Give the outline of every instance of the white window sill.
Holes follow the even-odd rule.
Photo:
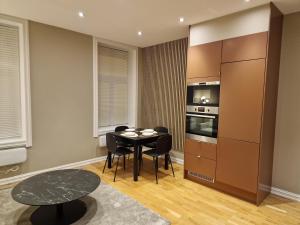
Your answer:
[[[121,124],[123,125],[111,126],[98,128],[98,136],[102,136],[107,134],[105,133],[114,132],[115,128],[118,126],[128,126],[128,124]]]
[[[10,141],[0,142],[0,150],[13,148],[20,147],[26,147],[26,141],[24,140],[12,140]]]

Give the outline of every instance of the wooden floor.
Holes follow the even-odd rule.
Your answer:
[[[103,175],[102,172],[104,162],[99,163],[86,166],[85,169],[93,171],[100,175],[102,181],[109,184],[120,191],[137,200],[146,207],[151,209],[167,219],[173,224],[190,225],[190,224],[213,225],[222,225],[226,224],[239,225],[250,225],[254,224],[265,225],[289,225],[300,224],[300,202],[296,202],[272,195],[271,195],[258,207],[254,205],[211,189],[184,179],[183,178],[183,166],[174,163],[175,175],[175,179],[171,174],[171,170],[165,171],[163,168],[163,161],[160,162],[159,185],[156,184],[152,166],[152,160],[145,159],[143,168],[138,182],[133,182],[132,177],[132,159],[129,163],[128,168],[124,171],[121,164],[118,172],[116,182],[112,182],[113,178],[113,169],[107,169]]]

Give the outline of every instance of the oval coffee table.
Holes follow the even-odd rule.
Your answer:
[[[86,211],[86,207],[83,201],[78,200],[92,192],[99,186],[101,179],[95,174],[86,170],[74,169],[67,169],[65,170],[59,170],[43,173],[29,178],[19,183],[12,191],[12,198],[16,201],[26,205],[41,206],[31,214],[31,220],[32,224],[47,225],[64,225],[73,223],[82,217]]]

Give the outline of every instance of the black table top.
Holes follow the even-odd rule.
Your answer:
[[[152,142],[156,140],[161,136],[165,135],[168,133],[158,132],[150,136],[143,136],[141,132],[139,131],[134,131],[134,132],[139,135],[137,137],[133,137],[123,136],[124,131],[119,131],[121,132],[113,132],[111,133],[119,138],[121,138],[126,139],[129,143],[138,144],[147,143]]]
[[[67,169],[65,170],[59,170],[43,173],[29,178],[19,183],[12,191],[12,196],[14,200],[18,202],[23,204],[36,206],[61,204],[75,200],[85,196],[92,192],[99,186],[100,182],[100,177],[92,172],[84,170],[76,169]]]

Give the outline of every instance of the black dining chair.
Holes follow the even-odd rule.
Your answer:
[[[157,132],[162,133],[168,133],[168,128],[164,127],[156,127],[153,129]],[[148,143],[144,144],[145,147],[154,148],[156,147],[157,142],[150,142],[152,143]]]
[[[133,147],[133,145],[129,143],[123,142],[125,141],[117,140],[117,142],[119,146],[128,147]],[[127,126],[118,126],[115,128],[115,132],[119,132],[124,131],[130,127]]]
[[[129,148],[133,147],[133,145],[129,143],[124,142],[123,140],[118,140],[117,138],[117,145],[120,146]],[[124,131],[130,127],[127,126],[118,126],[115,128],[115,132],[119,132]],[[128,154],[128,159],[129,161],[130,157]]]
[[[124,170],[126,169],[125,166],[125,161],[126,155],[130,155],[132,152],[130,149],[122,146],[118,146],[116,138],[112,133],[107,133],[106,136],[106,143],[108,151],[113,154],[113,155],[118,157],[115,171],[114,176],[114,180],[113,180],[115,183],[115,180],[119,163],[119,160],[122,155],[123,157],[123,164]],[[108,156],[107,156],[104,167],[102,172],[104,173],[108,159]]]
[[[170,163],[172,170],[173,175],[175,178],[175,175],[171,159],[169,152],[171,151],[172,145],[172,136],[168,134],[167,134],[160,137],[159,137],[156,143],[156,147],[149,150],[144,151],[143,154],[153,157],[153,162],[155,170],[156,182],[158,185],[158,158],[163,155],[168,158],[168,163]]]
[[[157,127],[156,128],[155,126],[154,131],[161,133],[168,133],[168,128],[159,126]],[[146,143],[142,146],[144,146],[150,148],[156,148],[156,146],[157,142],[155,141],[156,142]],[[140,167],[144,166],[143,165],[143,161],[142,157],[143,151],[140,151]]]
[[[125,131],[125,130],[129,128],[128,126],[118,126],[115,128],[115,132]]]

